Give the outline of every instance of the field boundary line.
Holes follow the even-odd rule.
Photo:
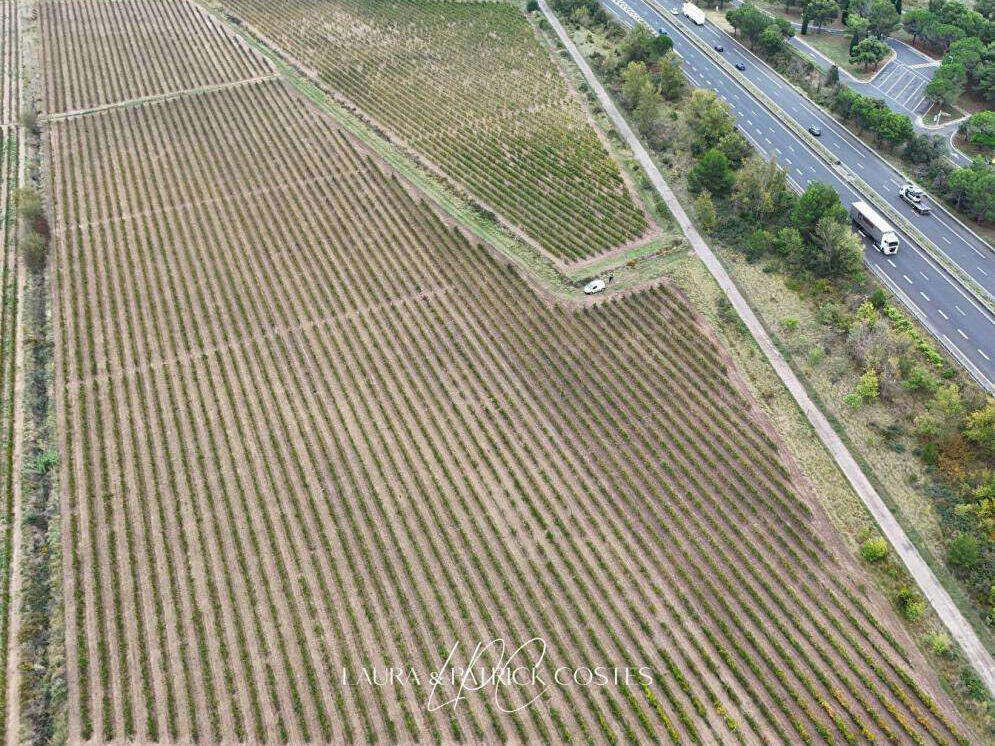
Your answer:
[[[115,102],[87,108],[49,114],[38,117],[43,122],[53,122],[88,115],[97,114],[120,108],[128,108],[163,102],[185,97],[201,95],[228,89],[241,87],[280,78],[278,71],[269,74],[245,79],[168,92]]]
[[[15,225],[12,236],[14,243],[14,259],[16,270],[16,302],[14,314],[12,347],[14,355],[11,389],[12,402],[10,475],[11,499],[9,555],[3,591],[7,598],[7,617],[4,638],[5,691],[3,697],[3,733],[5,746],[16,746],[20,741],[20,648],[18,639],[20,626],[20,569],[22,550],[21,516],[22,512],[22,494],[24,395],[23,301],[27,288],[27,267],[20,261],[18,242],[19,227],[15,216]],[[23,21],[38,13],[33,0],[17,3],[18,28],[17,33],[17,58],[18,104],[23,105],[25,71]],[[18,140],[18,154],[17,183],[19,187],[26,183],[28,138],[27,128],[21,124],[17,125]]]
[[[971,666],[976,670],[990,693],[995,695],[995,662],[971,626],[920,554],[823,413],[815,404],[719,260],[692,223],[683,207],[642,145],[545,0],[538,0],[540,8],[597,95],[599,101],[614,123],[688,238],[694,250],[730,301],[763,353],[810,423],[821,441],[865,505],[954,639],[958,642]]]

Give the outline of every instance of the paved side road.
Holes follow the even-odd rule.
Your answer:
[[[866,506],[918,585],[991,693],[995,697],[995,661],[912,543],[824,415],[817,407],[717,258],[698,232],[641,143],[545,1],[538,0],[540,8],[597,96],[598,100],[678,222],[696,254],[704,263],[730,301],[780,378],[804,413],[819,437]]]

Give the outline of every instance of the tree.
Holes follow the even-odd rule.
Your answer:
[[[950,542],[947,553],[947,561],[949,565],[960,570],[970,570],[977,564],[980,558],[980,549],[977,540],[972,534],[962,533]]]
[[[912,37],[914,43],[918,40],[928,26],[935,22],[934,16],[930,11],[923,9],[914,9],[906,12],[902,18],[902,26]]]
[[[906,145],[903,155],[909,161],[916,164],[929,164],[942,157],[946,151],[946,143],[942,137],[913,133]]]
[[[793,227],[783,227],[776,233],[773,247],[777,254],[792,263],[797,265],[801,265],[805,247],[805,243],[803,238],[797,229]]]
[[[950,106],[958,99],[963,92],[966,79],[966,72],[963,65],[957,62],[942,64],[934,74],[933,78],[924,91],[925,96],[930,100],[936,103]]]
[[[889,34],[899,26],[901,18],[893,3],[888,0],[874,0],[867,15],[869,33],[881,39]]]
[[[647,65],[642,61],[629,63],[621,75],[622,84],[621,92],[623,101],[630,110],[634,110],[638,105],[643,95],[654,87]]]
[[[820,182],[812,182],[801,195],[794,209],[792,216],[792,223],[804,236],[809,237],[813,234],[817,223],[823,218],[828,216],[838,221],[845,221],[848,217],[836,191],[830,185]]]
[[[869,27],[869,21],[865,18],[852,12],[847,19],[846,25],[851,34],[851,38],[850,49],[851,53],[856,45],[867,36]]]
[[[706,233],[710,234],[717,228],[717,214],[710,194],[707,190],[703,190],[695,200],[694,205],[695,214],[702,230]]]
[[[633,111],[635,122],[641,134],[646,135],[652,131],[653,126],[656,122],[661,102],[661,96],[651,82],[640,94],[638,102]]]
[[[744,160],[752,151],[752,147],[743,135],[737,130],[733,130],[722,137],[719,141],[716,146],[728,159],[731,167],[735,169],[739,168]]]
[[[724,154],[717,149],[713,148],[706,152],[692,169],[688,178],[689,187],[694,192],[708,191],[712,195],[722,197],[728,194],[733,187],[734,176],[730,168],[728,160]]]
[[[839,69],[837,65],[833,64],[827,73],[826,80],[826,85],[833,87],[837,86],[840,80]]]
[[[974,145],[985,148],[995,148],[995,111],[987,110],[972,115],[969,119],[966,125],[966,131],[969,141]]]
[[[862,245],[847,223],[839,220],[837,216],[827,215],[819,220],[815,227],[814,238],[822,253],[815,267],[809,267],[824,277],[847,279],[857,276],[861,270],[863,251]],[[875,395],[877,390],[877,374],[871,371],[864,375],[873,374],[873,381],[861,379],[861,384],[865,386],[864,392],[870,394],[872,382]]]
[[[526,12],[533,13],[539,10],[539,5],[537,0],[528,0],[526,7]]]
[[[976,159],[969,167],[957,169],[950,174],[947,180],[947,197],[953,200],[958,209],[963,208],[970,215],[979,220],[995,222],[995,170],[981,159]]]
[[[986,45],[977,37],[969,37],[957,40],[950,44],[944,59],[944,64],[955,62],[962,64],[968,77],[973,78],[976,69],[986,54]]]
[[[670,51],[658,61],[658,70],[656,77],[659,90],[663,97],[670,101],[675,101],[680,99],[686,89],[686,82],[681,67],[681,60],[675,53]]]
[[[995,20],[995,0],[975,0],[975,10],[990,21]]]
[[[804,7],[802,34],[807,33],[807,27],[808,21],[812,23],[818,28],[839,16],[840,9],[836,2],[832,0],[810,0]]]
[[[617,50],[620,66],[627,66],[630,62],[639,61],[650,63],[654,62],[659,56],[655,51],[655,36],[651,30],[643,24],[639,23],[634,25],[627,33],[625,37],[618,45]]]
[[[867,69],[880,63],[890,52],[888,45],[878,39],[872,38],[866,38],[861,41],[851,50],[850,57],[850,62],[854,64],[862,64]]]
[[[990,400],[985,406],[968,414],[965,423],[963,433],[968,440],[974,443],[988,456],[995,456],[995,400]]]
[[[906,115],[888,111],[884,113],[877,123],[874,131],[879,140],[887,142],[893,147],[897,147],[907,142],[914,133],[914,128],[910,118]]]
[[[734,124],[729,107],[725,102],[718,98],[714,91],[702,89],[694,89],[684,108],[687,121],[689,128],[695,137],[695,147],[698,152],[715,146],[721,138],[734,129]]]
[[[772,23],[770,17],[751,3],[747,2],[737,8],[732,9],[726,13],[726,19],[740,35],[746,38],[752,48],[762,32]]]
[[[769,160],[764,160],[756,155],[745,162],[736,176],[736,183],[733,195],[733,201],[738,210],[758,220],[764,221],[768,219],[778,210],[784,209],[789,193],[786,175],[772,155]]]
[[[762,31],[757,40],[757,45],[762,53],[769,57],[773,57],[785,51],[786,47],[784,36],[779,28],[776,24],[770,24]]]

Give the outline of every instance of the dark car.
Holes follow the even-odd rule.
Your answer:
[[[720,52],[724,52],[724,47],[721,45],[715,45],[714,47],[715,51]]]
[[[814,136],[817,137],[821,136],[822,132],[820,127],[813,125],[808,128],[808,132]]]
[[[659,34],[664,35],[669,35],[667,30],[665,28],[661,27],[659,29]]]
[[[736,62],[735,65],[736,69],[740,71],[745,71],[746,67],[744,63],[740,62]]]

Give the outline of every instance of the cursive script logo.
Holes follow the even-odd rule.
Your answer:
[[[539,699],[548,687],[538,670],[546,656],[546,643],[542,638],[533,637],[509,652],[506,642],[500,638],[476,645],[465,666],[455,665],[460,645],[457,641],[451,648],[442,668],[432,674],[429,680],[430,691],[426,705],[429,711],[435,711],[451,705],[454,709],[466,697],[466,693],[478,691],[489,687],[493,688],[493,700],[496,707],[503,712],[510,713],[524,709]],[[509,700],[526,696],[537,689],[536,693],[523,703],[513,706]],[[448,699],[444,699],[446,689],[456,689]],[[512,689],[520,696],[512,696]]]

